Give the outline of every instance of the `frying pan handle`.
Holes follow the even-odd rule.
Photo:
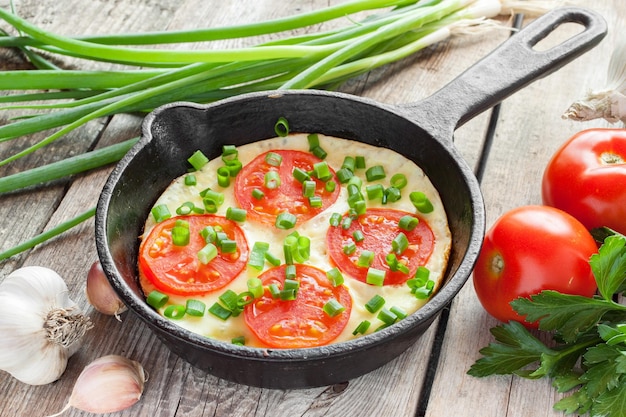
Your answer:
[[[555,71],[597,45],[607,33],[607,25],[603,17],[592,11],[576,7],[563,7],[549,12],[533,21],[517,33],[513,35],[495,50],[431,96],[416,103],[400,106],[409,113],[408,117],[417,122],[432,135],[449,141],[453,136],[454,130],[477,115],[495,105],[510,95],[534,81]],[[560,25],[566,23],[580,23],[585,29],[560,44],[544,51],[533,50],[534,46],[552,32]]]

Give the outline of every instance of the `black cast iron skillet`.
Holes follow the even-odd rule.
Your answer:
[[[410,105],[392,106],[345,94],[317,91],[278,91],[243,95],[205,106],[186,103],[174,103],[157,109],[145,118],[142,139],[121,161],[111,174],[101,194],[96,213],[96,240],[99,256],[107,277],[126,305],[146,323],[169,349],[190,363],[215,375],[238,383],[269,388],[299,388],[339,383],[369,372],[401,354],[423,334],[444,307],[450,303],[469,277],[482,244],[485,226],[483,202],[477,179],[452,144],[453,131],[459,126],[531,82],[556,70],[598,44],[607,31],[604,19],[593,12],[577,8],[561,8],[537,19],[489,55],[430,97]],[[291,131],[321,133],[392,149],[417,163],[424,170],[440,193],[448,216],[453,243],[444,285],[423,308],[389,328],[358,339],[317,348],[280,350],[249,348],[216,341],[191,333],[162,318],[145,303],[137,279],[138,240],[152,204],[173,179],[186,172],[186,159],[199,148],[209,157],[218,157],[224,144],[242,145],[275,136],[274,124],[280,116],[288,119]],[[532,47],[560,25],[568,22],[578,22],[585,30],[548,51],[539,52]]]

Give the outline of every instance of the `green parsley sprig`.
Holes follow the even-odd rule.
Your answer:
[[[594,236],[601,236],[603,243],[598,252],[591,257],[590,264],[598,286],[598,295],[591,298],[564,294],[554,291],[544,291],[528,298],[519,298],[511,303],[514,309],[530,322],[539,321],[539,330],[552,332],[553,338],[550,347],[536,337],[520,323],[511,322],[490,329],[496,341],[479,351],[483,355],[469,369],[468,374],[477,377],[512,374],[531,379],[551,378],[558,392],[570,393],[555,404],[554,408],[568,414],[610,417],[626,416],[626,306],[619,303],[619,298],[626,289],[626,236],[605,228],[594,231]]]

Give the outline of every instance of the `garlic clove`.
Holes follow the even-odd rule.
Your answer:
[[[89,269],[86,282],[86,294],[88,302],[99,312],[106,315],[113,315],[120,321],[119,314],[123,313],[127,309],[107,279],[105,274],[99,261],[95,261]]]
[[[108,355],[97,359],[86,366],[78,377],[67,405],[62,411],[53,416],[57,416],[71,407],[93,413],[109,413],[123,410],[135,404],[141,397],[146,379],[146,374],[140,363],[119,355]]]

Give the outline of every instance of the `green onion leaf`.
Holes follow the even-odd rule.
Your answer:
[[[258,188],[254,188],[252,191],[252,195],[256,200],[260,200],[265,196],[264,192],[260,189]]]
[[[254,278],[249,278],[247,281],[247,286],[248,290],[252,295],[255,298],[259,298],[264,295],[264,290],[263,285],[261,279],[260,279],[256,277],[252,277]]]
[[[334,287],[336,287],[343,284],[344,282],[344,278],[343,276],[337,267],[335,267],[325,272],[327,273],[325,274],[333,286]]]
[[[360,267],[367,267],[371,266],[373,262],[375,257],[375,253],[372,251],[367,250],[363,250],[360,254],[356,264]]]
[[[228,207],[226,213],[225,217],[230,220],[232,220],[238,222],[242,222],[246,221],[247,216],[247,212],[245,209],[234,207]]]
[[[187,186],[194,186],[198,183],[197,182],[196,176],[192,174],[189,174],[185,176],[184,180],[184,184]]]
[[[379,313],[378,312],[377,318],[387,325],[390,325],[396,322],[398,318],[394,313],[389,310],[385,308],[382,308]]]
[[[283,159],[281,155],[277,153],[271,151],[266,153],[265,158],[264,158],[266,163],[272,166],[277,167],[281,165]]]
[[[399,228],[406,231],[410,231],[414,230],[417,226],[419,222],[419,219],[413,216],[409,215],[406,215],[401,218],[400,219],[398,224]]]
[[[359,334],[365,334],[369,328],[371,324],[371,322],[367,320],[363,320],[363,321],[359,323],[359,324],[352,333],[355,336]]]
[[[400,255],[401,254],[408,248],[409,244],[408,238],[406,236],[403,232],[400,232],[399,234],[395,236],[391,243],[392,243],[392,249],[395,253]]]
[[[213,315],[222,320],[227,320],[233,313],[229,310],[225,308],[217,302],[215,302],[209,309],[208,311]]]
[[[400,173],[397,173],[392,176],[390,180],[390,185],[395,188],[400,189],[401,189],[407,185],[408,181],[405,175]]]
[[[277,217],[275,222],[275,226],[280,229],[286,230],[294,227],[297,221],[296,216],[288,212],[281,212]]]
[[[280,187],[281,183],[281,181],[280,177],[279,172],[271,170],[273,171],[268,171],[264,176],[264,186],[268,189],[276,189]]]
[[[334,227],[340,226],[338,225],[340,224],[342,217],[343,216],[339,213],[333,212],[335,213],[332,213],[329,219],[329,224]]]

